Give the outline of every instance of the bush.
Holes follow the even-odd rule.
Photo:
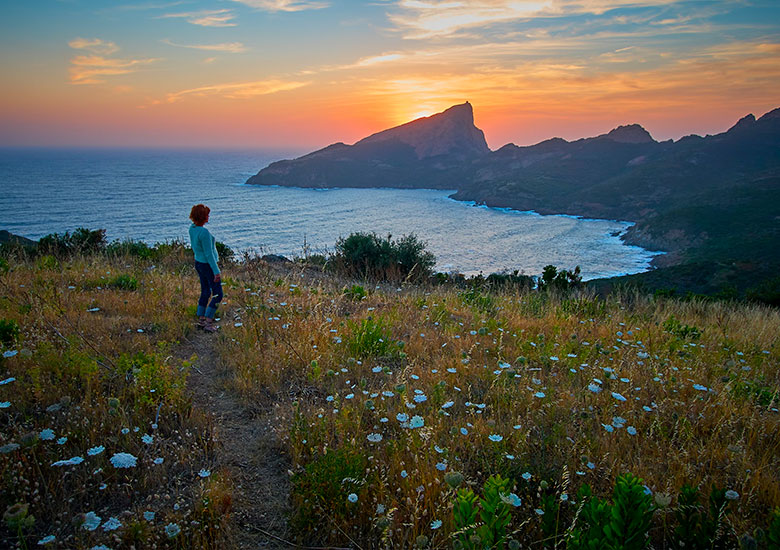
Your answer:
[[[349,518],[353,520],[361,516],[366,517],[364,505],[350,502],[347,495],[354,492],[359,497],[365,482],[366,468],[369,460],[357,449],[345,446],[317,457],[305,466],[304,471],[292,476],[292,498],[297,508],[291,523],[303,534],[323,527],[332,528],[334,523],[340,526],[345,524],[345,520]]]
[[[398,344],[392,341],[384,324],[381,320],[376,321],[371,318],[366,318],[359,324],[349,320],[347,324],[350,330],[351,334],[345,342],[349,351],[355,358],[380,357],[391,355],[397,350]]]
[[[559,271],[557,267],[553,265],[548,265],[544,267],[542,275],[538,280],[538,289],[541,291],[567,291],[578,288],[582,285],[582,281],[580,273],[580,267],[576,266],[572,272],[564,269]]]
[[[18,339],[19,333],[19,326],[14,320],[0,319],[0,342],[8,347],[12,346],[14,342]]]
[[[404,236],[394,241],[390,235],[383,239],[374,233],[351,233],[347,238],[340,238],[337,242],[333,262],[334,268],[349,276],[383,280],[420,280],[431,276],[436,257],[425,249],[425,243],[412,234]]]
[[[151,258],[153,253],[153,248],[142,241],[127,240],[121,241],[115,240],[106,247],[106,253],[110,255],[119,256],[127,256],[145,259]]]
[[[110,288],[133,291],[137,289],[138,285],[138,282],[136,278],[130,275],[124,274],[115,277],[108,282],[106,286]]]
[[[72,233],[67,232],[63,235],[55,233],[46,235],[40,239],[38,248],[41,253],[50,254],[61,257],[76,254],[86,254],[98,252],[105,250],[106,246],[105,229],[91,230],[82,227],[77,229]]]
[[[232,261],[235,255],[234,251],[224,243],[219,241],[215,241],[215,247],[219,256],[221,261],[228,262]]]

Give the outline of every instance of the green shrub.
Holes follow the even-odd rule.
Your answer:
[[[346,518],[355,518],[363,515],[364,507],[360,504],[348,502],[348,495],[353,492],[359,497],[366,481],[364,477],[368,460],[358,449],[346,446],[328,452],[315,458],[305,466],[304,471],[296,474],[291,478],[292,488],[291,494],[295,510],[292,522],[302,535],[319,527],[326,527],[329,531],[333,526],[333,522],[340,526]]]
[[[132,291],[136,290],[138,286],[138,282],[136,278],[130,275],[125,274],[121,274],[116,276],[109,281],[106,285],[107,287],[122,290],[127,290]]]
[[[683,340],[696,340],[700,338],[702,331],[696,327],[681,323],[673,314],[663,323],[663,327],[666,331]]]
[[[726,534],[723,528],[725,516],[728,512],[726,490],[712,486],[708,500],[708,505],[706,509],[700,504],[700,496],[698,487],[685,485],[681,490],[674,514],[678,522],[675,532],[678,543],[686,548],[699,549],[715,549],[726,548]]]
[[[401,239],[394,241],[390,235],[383,239],[374,233],[351,233],[347,238],[340,238],[336,244],[336,251],[332,259],[333,268],[349,276],[383,280],[420,280],[430,276],[436,259],[433,254],[425,250],[425,243],[412,234],[401,237]]]
[[[746,298],[751,301],[762,303],[775,306],[780,306],[780,276],[764,280],[763,282],[756,286],[749,288],[746,293]]]
[[[510,480],[504,479],[497,474],[488,479],[483,487],[483,495],[480,501],[480,518],[482,522],[477,531],[481,541],[481,548],[503,549],[506,541],[506,531],[511,519],[510,506],[503,500],[510,491]]]
[[[106,247],[106,253],[110,255],[123,257],[121,256],[135,257],[145,259],[151,258],[153,254],[153,249],[142,241],[128,240],[121,241],[115,240]]]
[[[46,235],[39,240],[38,250],[43,253],[50,254],[61,257],[73,254],[88,254],[103,251],[106,247],[105,229],[91,230],[82,227],[76,229],[73,233],[67,232],[63,235],[55,233]]]
[[[649,541],[648,534],[651,522],[653,509],[651,503],[651,496],[646,494],[641,480],[628,473],[617,478],[613,496],[613,504],[593,496],[590,487],[585,485],[579,490],[578,495],[581,502],[575,525],[570,530],[566,546],[570,550],[595,550],[599,549],[618,550],[637,550],[646,548]]]
[[[234,251],[224,243],[219,241],[215,241],[215,247],[221,261],[228,262],[232,261],[235,255]]]
[[[391,355],[398,350],[398,344],[390,339],[391,337],[384,323],[381,319],[375,320],[369,317],[361,322],[348,321],[347,325],[351,333],[345,343],[351,355],[356,358],[379,357]]]
[[[343,290],[343,295],[355,301],[360,301],[366,298],[367,294],[365,288],[360,285],[352,285],[352,286]]]
[[[477,523],[477,518],[479,513],[478,498],[472,490],[466,488],[458,490],[455,503],[453,507],[453,515],[456,532],[456,540],[460,542],[462,548],[467,549],[474,548],[471,540],[476,531]]]
[[[544,267],[543,272],[537,282],[539,291],[567,291],[581,287],[582,283],[580,267],[577,265],[573,271],[564,270],[559,270],[555,265],[548,265]]]
[[[18,323],[16,321],[7,319],[0,319],[0,342],[8,347],[12,346],[18,338],[20,332]]]
[[[776,507],[771,513],[770,518],[770,522],[766,534],[767,550],[780,550],[780,507]]]

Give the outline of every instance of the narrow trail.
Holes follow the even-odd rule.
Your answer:
[[[231,533],[231,547],[238,549],[289,549],[297,546],[282,542],[290,539],[287,521],[290,489],[287,460],[278,437],[271,428],[274,418],[273,403],[247,403],[230,385],[231,371],[221,360],[213,345],[219,335],[196,331],[182,341],[180,352],[183,357],[198,356],[188,379],[188,386],[193,395],[193,406],[212,415],[218,444],[216,468],[227,470],[234,485]]]

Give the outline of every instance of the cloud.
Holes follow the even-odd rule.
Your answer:
[[[418,39],[453,35],[468,29],[474,29],[513,21],[587,14],[600,15],[617,8],[629,8],[658,7],[674,4],[676,0],[476,0],[468,1],[436,0],[398,0],[395,12],[387,15],[398,30],[404,32],[404,37]]]
[[[328,2],[309,0],[232,0],[253,8],[273,12],[295,12],[300,11],[326,8],[330,6]]]
[[[114,42],[106,41],[96,38],[92,39],[76,38],[67,43],[72,49],[83,49],[95,54],[104,55],[109,55],[118,51],[118,47]]]
[[[175,43],[167,39],[163,39],[162,42],[171,46],[190,49],[231,53],[241,53],[247,51],[247,49],[242,43],[237,42],[210,44],[181,44]]]
[[[96,84],[105,83],[104,77],[122,75],[135,72],[145,65],[158,61],[156,58],[126,59],[112,58],[108,56],[120,50],[116,43],[95,38],[91,39],[75,38],[68,43],[71,48],[78,50],[85,50],[93,55],[77,55],[71,59],[71,65],[69,70],[71,84]]]
[[[142,66],[157,61],[157,59],[113,59],[100,56],[77,56],[71,59],[70,76],[71,82],[75,84],[96,84],[103,83],[106,81],[101,77],[123,75],[135,72]]]
[[[289,81],[278,79],[270,79],[266,80],[240,83],[233,83],[219,84],[200,87],[167,94],[166,98],[166,102],[173,103],[189,96],[201,97],[212,96],[218,96],[229,99],[245,99],[257,96],[266,95],[284,91],[292,90],[303,87],[311,83],[304,81]]]
[[[232,21],[235,17],[230,9],[222,9],[220,10],[204,10],[192,12],[172,13],[159,16],[158,19],[169,18],[182,18],[194,25],[210,27],[232,27],[237,25]]]

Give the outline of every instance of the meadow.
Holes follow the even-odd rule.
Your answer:
[[[248,257],[225,268],[221,331],[210,340],[230,375],[228,386],[248,403],[276,407],[274,431],[287,453],[291,486],[291,530],[299,544],[361,548],[778,548],[780,544],[780,347],[780,314],[776,309],[736,302],[686,301],[622,293],[601,300],[584,291],[540,292],[525,287],[496,289],[485,285],[370,283],[327,273],[309,263],[272,264]],[[71,255],[8,256],[2,266],[0,390],[0,504],[5,514],[0,538],[6,546],[85,548],[224,548],[231,542],[231,510],[238,491],[220,464],[210,411],[194,408],[185,381],[198,358],[178,359],[181,341],[194,335],[192,315],[198,289],[188,250],[174,243],[142,253],[134,247]]]

